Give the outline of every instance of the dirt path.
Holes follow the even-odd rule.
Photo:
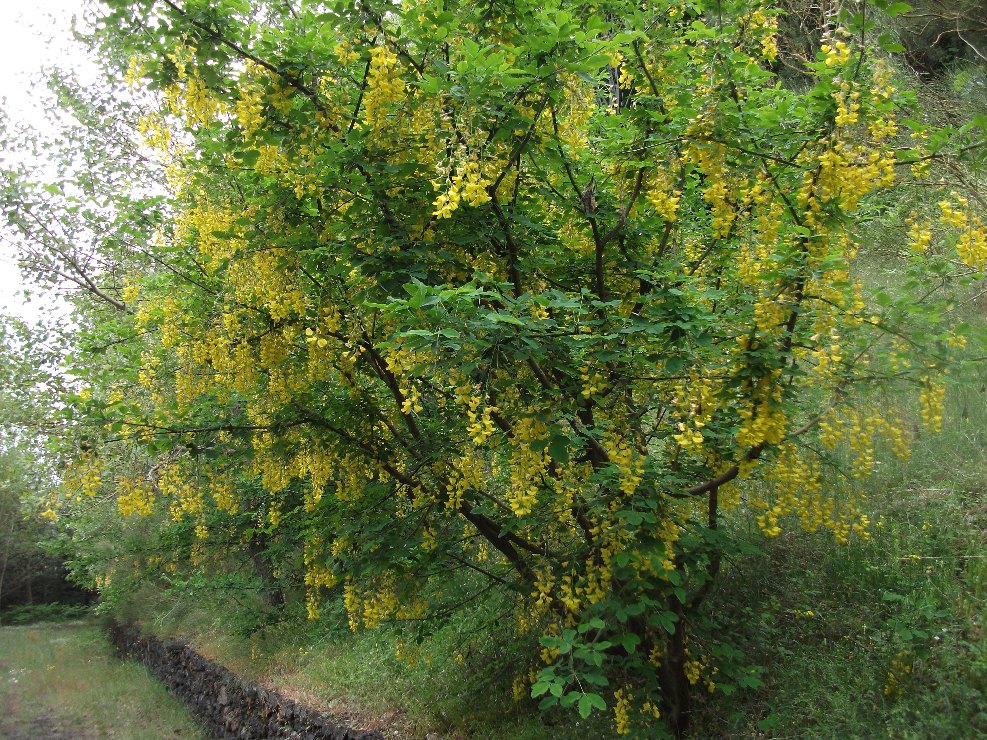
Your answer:
[[[6,715],[0,719],[0,736],[6,740],[39,740],[43,738],[47,740],[94,740],[95,736],[90,734],[82,728],[76,727],[70,730],[57,720],[50,714],[46,713],[37,716],[29,717],[22,717]]]

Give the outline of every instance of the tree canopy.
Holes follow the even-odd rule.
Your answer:
[[[62,210],[104,262],[72,265],[73,238],[53,253],[64,272],[88,275],[100,304],[79,310],[84,343],[74,370],[87,384],[67,405],[86,432],[51,511],[83,526],[93,501],[111,501],[115,524],[168,544],[136,559],[152,569],[221,569],[236,546],[266,562],[272,598],[302,586],[309,618],[318,620],[324,600],[341,590],[352,629],[429,615],[496,588],[512,596],[518,631],[543,636],[523,684],[543,705],[614,710],[618,733],[663,722],[683,732],[692,684],[726,692],[757,681],[726,637],[697,640],[702,605],[723,558],[748,546],[719,527],[724,515],[747,510],[769,538],[787,524],[831,531],[837,541],[867,536],[868,518],[853,481],[871,474],[881,438],[896,455],[908,455],[910,428],[855,390],[885,382],[915,395],[926,427],[938,427],[947,374],[959,366],[967,329],[951,319],[950,286],[980,277],[987,259],[987,230],[976,199],[944,172],[983,155],[984,120],[938,132],[909,117],[915,96],[901,90],[885,54],[875,53],[877,13],[900,13],[900,3],[860,3],[827,21],[820,50],[795,81],[779,77],[778,9],[770,2],[459,2],[455,0],[316,2],[108,0],[93,37],[130,85],[117,123],[133,122],[141,147],[113,138],[98,171],[104,211]],[[869,296],[854,269],[866,221],[915,186],[929,189],[937,208],[907,215],[903,291]],[[85,561],[91,581],[109,591],[135,563],[102,555]],[[43,243],[27,213],[51,201],[23,185],[14,223]],[[92,201],[75,186],[47,195]]]

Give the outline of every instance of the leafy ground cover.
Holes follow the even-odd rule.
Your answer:
[[[111,646],[98,626],[87,622],[2,627],[0,633],[0,736],[7,738],[118,738],[128,740],[170,738],[202,738],[201,731],[180,704],[139,665],[120,661],[114,657]]]

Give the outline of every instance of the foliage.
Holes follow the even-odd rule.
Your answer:
[[[65,388],[64,379],[56,372],[64,347],[63,337],[59,327],[40,322],[30,325],[18,318],[0,314],[0,450],[16,454],[29,455],[39,449],[52,429],[51,400],[63,396]]]
[[[19,625],[32,624],[40,622],[60,622],[86,617],[90,611],[90,607],[77,604],[68,604],[53,602],[25,605],[21,605],[4,610],[0,615],[0,624],[11,625]]]
[[[981,0],[913,0],[909,3],[899,2],[877,3],[877,8],[886,12],[879,13],[873,38],[890,50],[900,53],[912,69],[929,79],[947,72],[951,66],[968,62],[987,61],[987,5]],[[782,0],[779,4],[784,11],[780,20],[779,63],[790,73],[800,75],[805,62],[812,60],[820,47],[827,29],[838,23],[842,5],[838,0],[811,2],[804,0]]]
[[[712,607],[723,611],[737,641],[767,668],[762,689],[721,702],[705,702],[697,720],[697,736],[735,736],[767,731],[772,736],[831,737],[835,736],[960,737],[981,734],[987,729],[987,659],[982,610],[987,579],[983,555],[984,510],[978,501],[987,468],[983,435],[987,400],[975,385],[957,394],[947,409],[944,434],[917,439],[910,460],[892,463],[877,480],[867,483],[876,522],[870,538],[836,550],[817,537],[780,536],[764,547],[764,554],[725,569]]]
[[[970,328],[955,320],[950,290],[980,279],[987,257],[987,231],[974,194],[927,177],[932,164],[982,159],[985,120],[937,132],[901,115],[913,97],[896,89],[889,65],[865,46],[875,6],[893,15],[901,4],[853,5],[806,65],[807,93],[781,86],[774,71],[778,10],[766,3],[463,4],[433,1],[359,4],[111,0],[95,34],[109,60],[131,55],[122,115],[143,137],[143,153],[123,148],[124,165],[152,153],[168,191],[139,200],[108,186],[106,216],[88,214],[78,184],[43,189],[66,233],[92,236],[93,268],[80,270],[73,239],[45,242],[26,219],[36,187],[10,188],[12,224],[64,263],[102,307],[80,306],[81,351],[72,370],[90,386],[66,400],[79,454],[64,470],[62,498],[51,503],[77,531],[81,572],[108,594],[157,569],[196,584],[195,572],[250,572],[263,583],[271,608],[302,595],[312,620],[340,590],[352,629],[446,613],[497,588],[512,598],[517,630],[540,637],[541,653],[518,671],[544,707],[573,707],[581,716],[612,707],[618,732],[685,732],[693,686],[729,693],[761,681],[704,602],[724,559],[751,552],[753,545],[720,524],[732,510],[750,511],[766,537],[777,536],[786,520],[846,541],[869,535],[859,482],[873,472],[878,438],[907,457],[911,434],[902,419],[857,397],[856,388],[880,382],[917,395],[925,427],[938,430],[949,375],[961,371]],[[899,187],[921,184],[939,211],[909,215],[904,285],[869,298],[855,272],[856,230]],[[88,105],[72,110],[100,131]]]
[[[43,537],[44,525],[40,520],[32,519],[26,502],[29,496],[25,462],[22,456],[10,451],[0,451],[0,608],[22,601],[27,600],[26,595],[49,563],[49,559],[37,543]]]
[[[58,392],[62,385],[51,372],[51,359],[58,355],[51,334],[42,326],[31,329],[22,321],[8,317],[0,317],[0,609],[0,619],[7,621],[14,616],[8,609],[12,606],[50,600],[79,600],[83,595],[66,585],[62,561],[51,552],[56,536],[52,523],[39,516],[38,500],[55,486],[54,472],[40,451],[44,436],[50,429],[44,397]]]

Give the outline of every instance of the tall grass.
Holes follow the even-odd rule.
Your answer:
[[[739,642],[752,660],[765,667],[763,688],[728,700],[708,701],[701,712],[695,737],[904,738],[965,738],[987,736],[987,638],[984,631],[987,600],[987,398],[977,381],[954,389],[940,435],[919,434],[908,461],[889,461],[865,486],[872,525],[871,536],[839,547],[824,535],[808,535],[791,529],[777,538],[762,542],[762,553],[726,567],[713,607],[731,621]]]

